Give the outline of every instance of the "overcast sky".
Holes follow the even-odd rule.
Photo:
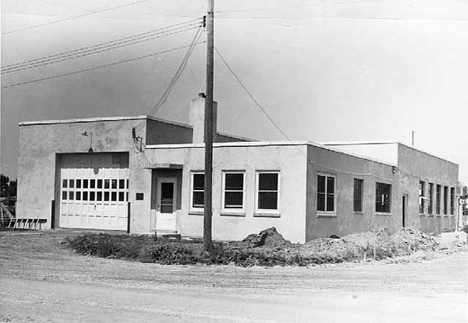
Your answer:
[[[460,181],[468,182],[468,144],[466,126],[468,119],[468,0],[353,0],[289,1],[255,0],[241,1],[215,0],[215,45],[244,84],[290,139],[315,141],[396,140],[411,144],[411,130],[415,131],[415,146],[460,164]],[[13,177],[17,175],[18,121],[139,115],[148,113],[161,96],[186,52],[179,50],[162,55],[83,73],[2,89],[1,98],[1,171]],[[49,0],[3,0],[2,5],[2,22],[1,61],[3,66],[124,37],[203,16],[207,8],[206,0],[174,1],[151,0],[88,16],[15,32],[11,31],[129,3],[133,0],[83,0],[79,1]],[[218,130],[260,140],[284,140],[283,136],[260,111],[229,72],[217,56],[215,66],[215,99],[218,103]],[[2,86],[58,75],[186,45],[193,39],[195,29],[187,32],[81,58],[13,73],[2,75]],[[197,47],[167,102],[158,113],[158,117],[187,123],[189,103],[204,88],[205,70],[205,43]]]

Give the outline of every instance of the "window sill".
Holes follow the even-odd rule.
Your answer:
[[[362,211],[353,211],[353,214],[356,215],[364,215],[364,212]]]
[[[204,215],[204,211],[202,210],[190,210],[188,214],[191,215],[202,216]]]
[[[337,217],[336,213],[317,213],[316,217],[318,218],[320,217],[329,218],[333,218]]]
[[[279,213],[271,213],[258,211],[253,214],[254,217],[261,217],[276,218],[280,218],[281,216],[281,214]]]
[[[393,215],[389,212],[390,213],[382,212],[375,212],[375,215],[380,216],[390,216]]]
[[[429,214],[426,216],[430,217],[434,217],[434,214]]]
[[[244,212],[239,212],[227,211],[223,211],[219,214],[222,216],[226,216],[241,217],[245,217],[246,215],[246,213]]]

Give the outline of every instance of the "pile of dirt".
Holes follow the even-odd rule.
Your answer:
[[[414,252],[418,250],[434,250],[439,246],[435,238],[431,236],[417,230],[409,228],[404,228],[399,230],[389,237],[397,249],[399,255],[403,255],[408,254]]]
[[[251,234],[244,239],[240,242],[232,242],[231,245],[232,247],[243,248],[256,248],[260,247],[269,248],[282,248],[291,246],[293,244],[287,240],[277,231],[275,227],[274,227],[263,230],[257,234]]]

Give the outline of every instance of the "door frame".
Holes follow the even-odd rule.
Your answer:
[[[155,222],[154,229],[155,231],[160,230],[173,230],[177,231],[177,220],[176,216],[178,195],[177,192],[177,177],[171,177],[157,177],[156,182],[156,195]],[[172,215],[174,223],[174,229],[162,229],[158,228],[158,219],[162,219],[164,216],[168,217],[170,213],[160,213],[161,207],[161,183],[173,183],[173,210]]]

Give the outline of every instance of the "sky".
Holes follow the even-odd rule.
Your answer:
[[[415,131],[415,147],[460,164],[460,181],[468,183],[468,144],[466,126],[468,119],[468,0],[297,0],[293,1],[263,0],[235,1],[215,0],[215,46],[244,85],[289,139],[318,142],[337,141],[368,141],[393,140],[411,144],[411,133]],[[83,73],[1,89],[1,172],[15,178],[17,173],[19,121],[142,115],[150,111],[164,92],[183,57],[185,49]],[[3,0],[1,11],[1,62],[3,66],[97,44],[201,17],[207,12],[207,1],[182,0],[174,1],[151,0],[56,23],[52,22],[134,2],[130,0],[83,0],[79,1],[49,0]],[[231,74],[219,57],[215,55],[215,82],[214,97],[218,104],[218,130],[224,132],[264,141],[286,140],[284,136],[265,116]],[[114,50],[40,67],[2,75],[2,87],[9,85],[86,69],[165,50],[188,45],[194,36],[195,30]],[[189,102],[204,90],[206,44],[199,44],[167,101],[155,116],[188,124]],[[36,28],[23,29],[37,24],[46,24]]]

